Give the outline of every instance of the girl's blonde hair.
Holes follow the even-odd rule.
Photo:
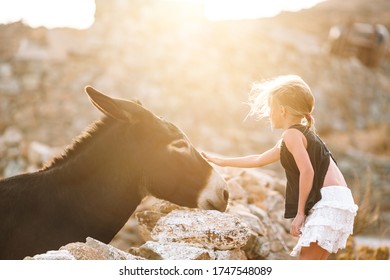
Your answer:
[[[255,115],[259,118],[268,117],[270,113],[271,106],[278,105],[284,106],[287,111],[295,116],[302,117],[303,123],[311,130],[315,131],[314,123],[314,119],[311,114],[314,108],[315,99],[308,85],[304,82],[302,78],[296,75],[284,75],[286,76],[281,76],[259,83],[253,84],[250,94],[249,103],[251,109],[248,115]]]

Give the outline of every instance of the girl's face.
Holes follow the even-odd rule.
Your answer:
[[[272,98],[271,97],[269,104],[270,111],[270,115],[269,116],[272,128],[278,129],[283,128],[282,108],[282,106],[280,105],[276,102],[272,100]]]

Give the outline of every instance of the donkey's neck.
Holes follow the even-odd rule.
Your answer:
[[[81,155],[85,155],[85,153],[91,146],[96,144],[97,140],[105,136],[112,126],[114,122],[106,116],[101,119],[90,124],[88,128],[73,140],[71,144],[67,146],[63,152],[45,165],[42,170],[52,169],[57,167],[66,165],[73,164],[75,158]]]
[[[45,173],[55,188],[59,198],[63,200],[66,206],[74,209],[75,220],[82,224],[90,233],[104,242],[109,242],[116,233],[123,225],[135,209],[142,198],[138,191],[140,176],[136,169],[135,165],[131,166],[131,160],[123,152],[123,145],[130,143],[124,143],[125,139],[121,136],[120,125],[109,119],[103,119],[102,121],[94,123],[85,133],[76,139],[72,145],[68,147],[63,155],[41,170]]]

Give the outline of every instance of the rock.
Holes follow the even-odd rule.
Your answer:
[[[63,246],[57,251],[53,250],[47,252],[43,254],[39,254],[32,257],[26,257],[25,260],[139,260],[143,258],[141,258],[122,251],[109,245],[103,243],[99,241],[92,238],[88,237],[85,243],[79,242],[70,243]]]
[[[244,251],[240,249],[234,249],[232,250],[215,250],[214,252],[216,261],[217,260],[247,260],[247,257]]]
[[[17,175],[21,173],[22,173],[26,166],[26,162],[22,158],[18,158],[16,159],[10,160],[6,165],[3,172],[4,173],[4,177],[9,177]]]
[[[0,83],[0,92],[9,94],[10,95],[17,95],[20,91],[21,86],[20,85],[19,81],[15,78],[11,78],[7,79],[2,79]]]
[[[229,179],[228,181],[227,179],[227,183],[229,194],[229,200],[243,203],[247,203],[248,201],[248,193],[242,186],[239,182],[238,178],[236,177]]]
[[[87,244],[79,242],[74,242],[76,243],[71,243],[61,247],[59,251],[64,250],[69,252],[75,259],[80,260],[104,260],[103,253],[98,250],[87,245]]]
[[[247,225],[250,229],[254,231],[256,235],[266,236],[268,234],[267,232],[267,228],[259,217],[255,216],[257,215],[252,214],[249,208],[241,204],[234,204],[229,207],[228,212],[240,218],[241,221]]]
[[[140,246],[146,241],[143,236],[140,232],[141,225],[139,225],[135,217],[132,216],[126,223],[123,227],[111,241],[110,244],[114,247],[126,252],[132,247],[136,246]]]
[[[284,197],[279,193],[275,191],[271,190],[267,193],[267,196],[263,202],[265,209],[264,209],[271,220],[284,225],[287,231],[288,229],[289,232],[291,220],[285,219],[284,220],[285,201]],[[264,217],[264,213],[260,215]],[[262,209],[259,206],[258,209]],[[259,213],[259,210],[257,210],[257,213]]]
[[[132,254],[143,258],[151,260],[215,260],[246,260],[247,258],[244,251],[239,249],[227,250],[217,250],[213,251],[202,247],[193,246],[189,244],[184,243],[172,242],[163,243],[159,242],[149,241],[144,244],[138,248],[132,248],[128,251]]]
[[[13,73],[12,72],[12,67],[10,63],[0,63],[0,75],[1,79],[4,79],[12,77]]]
[[[187,209],[189,208],[183,207],[165,200],[155,198],[154,197],[152,206],[150,207],[150,211],[158,212],[163,214],[167,214],[173,211],[174,210],[182,209],[182,210]]]
[[[86,245],[99,251],[102,255],[104,259],[109,260],[130,260],[141,259],[132,255],[122,251],[110,245],[101,242],[97,240],[90,237],[87,237],[86,241]]]
[[[34,73],[25,74],[22,78],[21,76],[22,86],[24,90],[26,90],[30,91],[37,90],[39,87],[41,82],[41,78],[40,74],[33,72]]]
[[[135,216],[138,222],[139,226],[139,231],[145,242],[146,241],[152,240],[151,233],[151,232],[157,223],[160,218],[166,215],[166,214],[160,212],[150,211],[142,211],[144,212],[139,212],[135,214]]]
[[[270,243],[267,237],[261,236],[256,236],[254,234],[243,249],[246,253],[247,257],[250,259],[266,259],[267,257],[270,253],[271,252]]]
[[[32,257],[27,257],[23,260],[76,260],[76,258],[67,250],[58,250],[56,251],[52,250],[54,251],[49,251],[43,254],[38,254]]]
[[[286,241],[291,241],[289,240],[294,239],[293,246],[296,242],[296,238],[292,237],[289,233],[290,227],[285,228],[284,223],[279,223],[280,218],[276,219],[271,218],[266,211],[253,205],[249,205],[248,207],[253,215],[254,215],[260,219],[262,223],[267,229],[268,234],[266,236],[270,245],[271,252],[289,252],[289,247]]]
[[[208,260],[215,259],[214,251],[200,247],[192,246],[189,244],[173,242],[158,242],[148,241],[138,248],[134,248],[130,250],[131,253],[146,259],[153,260]]]
[[[250,235],[250,229],[240,221],[240,219],[232,215],[212,210],[207,211],[203,210],[174,210],[159,220],[153,230],[151,236],[155,241],[164,242],[182,242],[202,246],[209,249],[227,250],[244,247]]]
[[[11,126],[6,129],[2,137],[5,144],[6,145],[9,147],[15,146],[19,145],[23,138],[23,134],[22,133],[18,128],[14,127]]]

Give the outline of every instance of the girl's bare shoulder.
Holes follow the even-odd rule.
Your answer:
[[[307,142],[306,138],[303,133],[299,130],[295,128],[288,128],[283,132],[282,137],[283,141],[285,142],[286,146],[290,146],[294,145],[298,143],[303,143],[305,147],[307,146]]]

